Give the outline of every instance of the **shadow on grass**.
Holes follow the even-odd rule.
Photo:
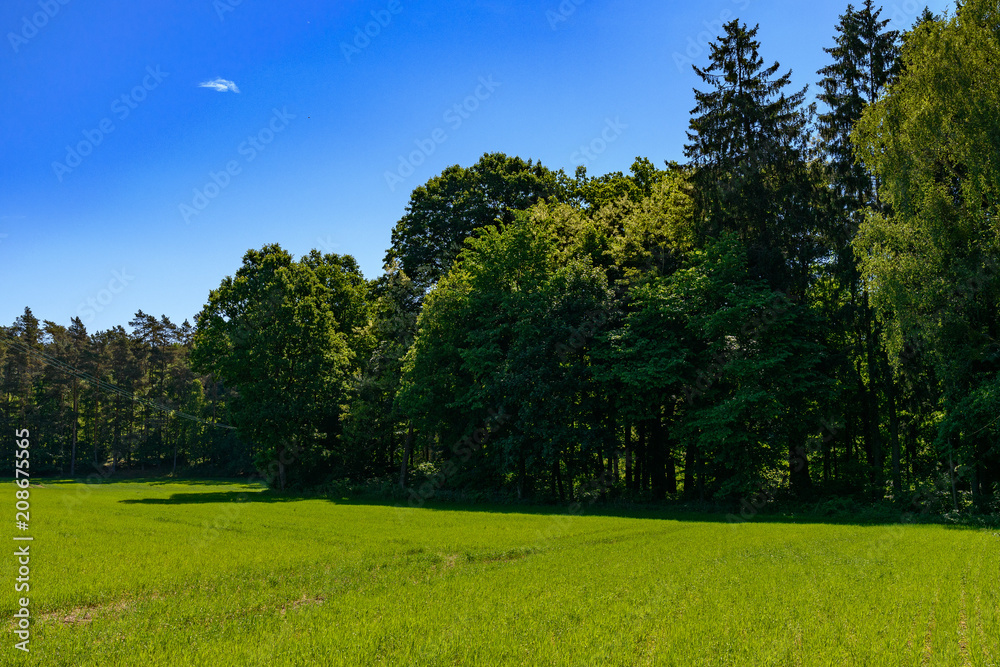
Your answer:
[[[960,530],[975,530],[1000,526],[1000,516],[978,526],[944,522],[932,515],[909,514],[901,510],[893,512],[885,509],[885,515],[848,515],[826,516],[810,513],[807,507],[801,512],[768,513],[762,512],[746,520],[734,520],[735,514],[717,506],[705,505],[700,508],[692,508],[688,505],[668,504],[657,506],[620,506],[598,503],[582,503],[577,509],[569,504],[505,504],[431,500],[423,504],[419,510],[437,512],[473,512],[493,514],[594,517],[665,520],[669,521],[730,524],[734,526],[768,523],[807,525],[813,524],[854,526],[937,525]],[[405,501],[375,497],[333,498],[315,494],[273,491],[262,487],[258,490],[175,493],[166,498],[139,498],[118,500],[123,504],[150,505],[182,505],[216,503],[260,503],[275,504],[317,500],[345,506],[392,508],[405,511],[411,510]],[[240,484],[235,480],[227,482],[206,482],[206,484]],[[186,484],[185,480],[172,483]]]
[[[198,493],[175,493],[167,498],[146,498],[124,499],[117,501],[122,504],[157,505],[177,505],[244,502],[253,503],[284,503],[305,500],[310,498],[275,493],[264,490],[247,489],[243,491],[225,491]]]
[[[153,486],[178,485],[191,486],[249,486],[264,489],[265,485],[261,482],[248,482],[239,478],[197,479],[158,477],[134,477],[122,478],[116,475],[97,479],[84,477],[70,478],[35,478],[35,480],[45,485],[88,484],[108,485],[113,484],[141,484]]]

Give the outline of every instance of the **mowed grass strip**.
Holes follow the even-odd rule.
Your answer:
[[[619,516],[570,516],[553,508],[521,510],[499,507],[411,509],[313,499],[279,499],[257,487],[223,483],[120,482],[101,485],[51,483],[32,489],[31,656],[15,651],[12,632],[0,650],[3,664],[62,665],[453,665],[954,665],[995,666],[1000,655],[1000,538],[995,531],[928,526],[868,526],[756,522],[730,526],[711,517]],[[13,628],[15,559],[10,557],[1,569],[9,587],[1,609]]]

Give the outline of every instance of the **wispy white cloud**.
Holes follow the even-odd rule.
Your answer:
[[[224,92],[229,91],[239,93],[240,91],[235,82],[221,78],[217,78],[213,80],[204,82],[199,84],[199,87],[211,88],[219,92]]]

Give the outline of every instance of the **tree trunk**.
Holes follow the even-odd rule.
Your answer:
[[[628,422],[625,427],[625,478],[626,488],[630,491],[634,491],[633,457],[632,436],[632,425]]]
[[[649,436],[648,421],[642,421],[639,425],[639,436],[638,440],[639,460],[639,467],[641,472],[639,486],[639,490],[644,491],[649,488],[650,484]]]
[[[556,456],[553,466],[554,477],[556,484],[556,489],[560,503],[565,502],[565,497],[563,484],[561,476],[559,456]]]
[[[706,482],[705,478],[706,472],[705,467],[705,459],[700,452],[696,452],[697,482],[699,500],[705,502]]]
[[[71,478],[75,476],[75,463],[77,452],[77,445],[78,439],[77,435],[79,418],[78,407],[78,396],[79,392],[78,379],[74,377],[73,382],[73,410],[74,418],[73,420],[72,435],[71,460],[70,473]]]
[[[620,478],[619,461],[619,452],[617,448],[613,451],[612,468],[611,473],[614,484],[618,484]]]
[[[285,487],[285,474],[284,451],[284,446],[278,449],[278,466],[279,490],[284,491]]]
[[[808,454],[802,446],[796,446],[795,443],[801,441],[800,438],[793,435],[789,442],[789,467],[792,492],[796,497],[805,498],[810,495],[812,486],[809,468]]]
[[[878,392],[880,371],[875,344],[876,333],[867,291],[864,295],[866,337],[866,354],[868,370],[867,402],[868,424],[868,431],[867,436],[870,440],[872,474],[871,481],[874,488],[876,499],[881,499],[884,494],[884,458],[880,432],[880,423],[878,411]]]
[[[94,417],[92,425],[93,448],[94,458],[94,463],[96,466],[99,462],[98,449],[99,418],[100,416],[99,401],[95,394],[94,401]]]
[[[659,416],[650,423],[650,434],[648,447],[649,451],[651,486],[655,498],[660,501],[665,497],[666,491],[665,458],[664,451],[666,447],[666,431],[661,418]]]
[[[572,501],[576,499],[575,492],[575,475],[571,464],[571,460],[568,455],[564,460],[566,471],[566,479],[565,484],[567,491],[567,496],[568,500]]]
[[[526,462],[524,453],[522,449],[519,448],[518,463],[517,499],[522,500],[526,495]]]
[[[902,497],[901,454],[900,447],[899,420],[896,403],[896,389],[894,380],[888,367],[888,359],[885,360],[886,382],[885,386],[888,402],[887,406],[889,419],[892,467],[893,496],[897,499]]]
[[[957,490],[957,483],[955,475],[955,469],[953,461],[953,455],[950,438],[949,440],[949,466],[951,481],[951,486],[954,508],[956,512],[958,511]]]
[[[983,503],[981,467],[977,462],[971,466],[971,476],[970,483],[972,494],[972,498],[973,508],[978,511],[983,509]]]
[[[407,475],[409,462],[412,458],[413,432],[412,420],[408,424],[406,437],[404,443],[404,452],[401,463],[399,480],[401,489],[405,489],[407,482]]]
[[[677,492],[677,479],[676,462],[673,449],[673,442],[668,436],[663,440],[666,447],[665,453],[666,457],[665,468],[666,466],[666,492],[672,496],[675,496]]]
[[[693,499],[696,491],[696,483],[695,478],[697,453],[694,444],[688,444],[685,453],[683,493],[687,499]]]

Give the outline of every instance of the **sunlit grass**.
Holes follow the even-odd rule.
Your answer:
[[[60,482],[32,490],[31,608],[34,614],[30,657],[13,649],[14,635],[8,631],[0,655],[2,664],[93,665],[482,664],[487,665],[998,665],[1000,654],[1000,540],[994,531],[927,526],[867,526],[775,523],[730,524],[693,518],[619,517],[517,512],[510,508],[410,509],[306,499],[267,501],[260,488],[229,484],[126,482],[91,486]],[[7,589],[1,609],[9,629],[14,608],[15,559],[7,558],[2,571]]]

